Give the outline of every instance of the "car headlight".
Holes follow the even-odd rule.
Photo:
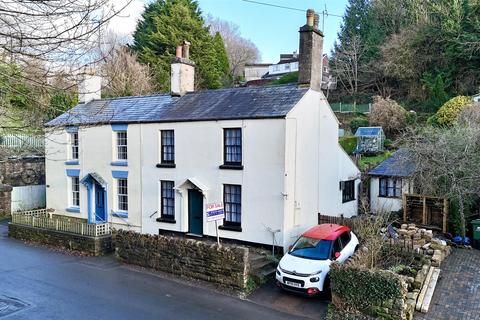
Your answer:
[[[315,283],[313,282],[318,282],[319,281],[319,277],[317,276],[318,277],[314,277],[310,278],[310,282]]]
[[[281,276],[279,275],[281,275],[280,269],[278,266],[276,270],[277,275]]]

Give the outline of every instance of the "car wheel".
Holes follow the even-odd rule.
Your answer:
[[[323,285],[322,298],[327,300],[331,300],[331,287],[330,278],[327,274],[327,277],[326,277]]]

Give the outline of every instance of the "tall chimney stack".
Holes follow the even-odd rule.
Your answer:
[[[101,99],[101,91],[102,77],[96,75],[94,69],[90,67],[84,66],[78,86],[78,102],[85,104],[93,100]]]
[[[299,72],[298,81],[299,85],[308,85],[312,90],[321,91],[322,77],[322,62],[323,40],[323,33],[318,29],[319,17],[313,9],[308,9],[306,13],[306,24],[300,28],[299,33],[300,33],[299,54]]]
[[[176,48],[176,57],[172,60],[171,69],[171,96],[182,96],[189,92],[194,92],[194,83],[195,63],[189,59],[189,51],[190,43],[187,41],[183,41],[183,43]]]

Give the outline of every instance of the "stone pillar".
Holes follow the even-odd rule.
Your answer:
[[[0,184],[0,218],[10,216],[11,212],[11,192],[13,188],[10,185]]]

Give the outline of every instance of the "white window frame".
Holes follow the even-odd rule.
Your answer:
[[[114,211],[123,212],[127,212],[128,210],[129,203],[128,194],[128,178],[116,178],[115,181],[115,198],[116,196],[115,204],[116,210]],[[125,180],[126,184],[125,189],[126,187],[126,193],[120,193],[120,182],[121,180]],[[126,201],[125,200],[126,207],[121,206],[122,200],[121,202],[121,197],[125,197]]]
[[[123,131],[115,131],[114,133],[115,147],[115,159],[119,161],[127,161],[128,159],[128,135],[126,130],[121,130]],[[121,133],[123,135],[124,133],[125,137],[125,144],[120,144],[120,137]],[[121,152],[120,150],[121,148],[125,148],[125,152],[124,153],[125,157],[124,158],[122,157],[121,159],[120,155],[122,153],[123,155],[123,151]]]
[[[75,208],[79,208],[80,206],[80,180],[79,176],[70,176],[69,179],[69,207]],[[74,190],[74,185],[77,184],[78,186],[78,190]],[[75,193],[77,196],[78,204],[75,203]],[[74,179],[76,179],[78,183],[74,183]]]
[[[73,132],[69,133],[69,137],[70,141],[69,145],[69,159],[72,160],[78,160],[79,158],[79,135],[78,130],[77,132]],[[75,135],[76,137],[76,145],[75,142]],[[76,151],[76,157],[74,156],[75,154]]]

